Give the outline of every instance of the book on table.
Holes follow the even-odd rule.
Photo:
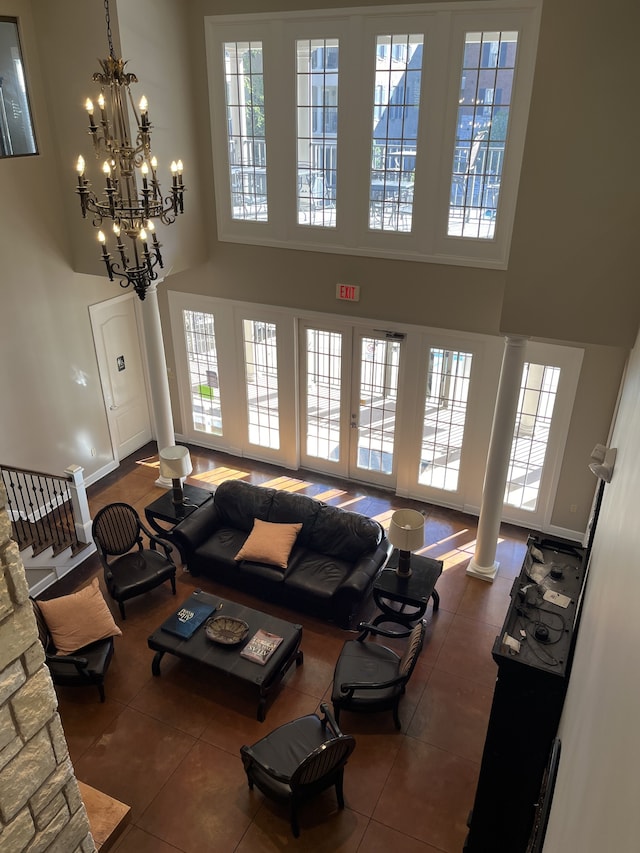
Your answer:
[[[182,606],[180,610],[170,616],[161,626],[162,630],[166,631],[184,639],[189,639],[204,622],[216,609],[215,605],[202,601],[195,592]]]
[[[262,665],[266,663],[278,647],[284,638],[260,628],[249,641],[240,653],[242,657]]]

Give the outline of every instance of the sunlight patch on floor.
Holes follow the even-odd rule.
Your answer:
[[[250,476],[249,472],[225,467],[218,467],[208,471],[190,475],[188,480],[194,480],[200,483],[206,483],[214,485],[219,485],[226,480],[237,480],[244,479]]]

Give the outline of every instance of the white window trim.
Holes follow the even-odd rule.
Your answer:
[[[501,269],[507,268],[535,63],[542,0],[482,0],[471,2],[372,7],[306,12],[208,16],[205,20],[218,237],[222,241],[344,254]],[[447,236],[451,168],[464,31],[496,29],[519,31],[518,56],[514,87],[518,90],[510,111],[507,154],[501,183],[499,211],[492,240]],[[375,34],[384,32],[425,32],[425,41],[414,215],[415,233],[368,231],[368,189],[374,62],[366,59],[373,57]],[[296,197],[295,39],[310,37],[339,37],[340,46],[337,228],[324,228],[297,225]],[[230,207],[225,85],[221,55],[224,41],[262,41],[264,61],[266,133],[269,205],[269,222],[232,220]],[[359,79],[362,87],[346,86],[345,81]],[[291,54],[291,63],[273,60]]]

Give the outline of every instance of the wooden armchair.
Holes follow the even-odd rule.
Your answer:
[[[252,746],[242,746],[240,751],[250,790],[256,785],[266,796],[289,803],[292,832],[295,837],[299,836],[298,808],[301,803],[331,786],[335,786],[339,808],[344,808],[343,785],[344,767],[355,746],[355,738],[341,732],[326,704],[321,704],[322,718],[312,714],[282,725]]]

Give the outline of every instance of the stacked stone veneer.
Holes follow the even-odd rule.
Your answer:
[[[38,636],[23,565],[16,543],[10,538],[11,528],[6,509],[6,492],[0,483],[0,852],[5,853],[92,853],[96,849],[90,831],[87,815],[79,791],[57,709],[57,700]]]

